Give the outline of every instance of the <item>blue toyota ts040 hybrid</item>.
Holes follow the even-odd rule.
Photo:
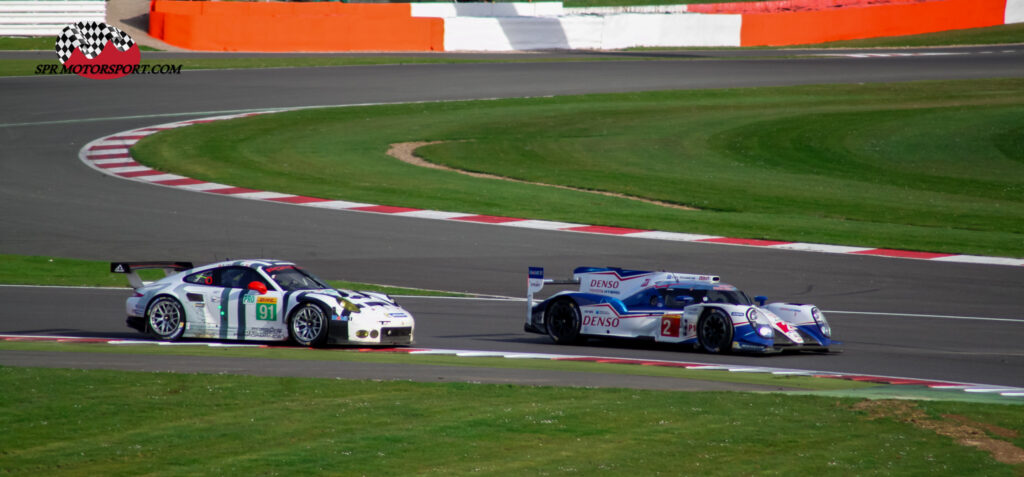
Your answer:
[[[829,351],[830,347],[839,343],[832,340],[832,331],[823,313],[813,304],[765,303],[765,297],[756,297],[757,303],[736,287],[720,282],[719,276],[588,267],[575,268],[571,281],[546,279],[542,268],[531,267],[528,282],[528,310],[525,325],[525,331],[548,335],[557,344],[577,344],[590,337],[631,338],[694,345],[710,353],[735,352],[769,353],[790,350]],[[562,291],[536,303],[532,295],[540,291],[545,284],[578,285],[578,290]]]

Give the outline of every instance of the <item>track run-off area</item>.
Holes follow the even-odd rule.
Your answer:
[[[621,342],[596,342],[584,347],[556,347],[545,337],[522,333],[523,302],[508,300],[401,299],[417,318],[417,347],[482,352],[559,354],[868,375],[995,385],[995,389],[1024,386],[1024,303],[1020,293],[1024,266],[904,259],[858,254],[815,253],[776,247],[743,247],[711,242],[630,238],[619,234],[566,233],[545,227],[503,227],[471,221],[445,220],[251,200],[112,178],[79,161],[79,151],[98,138],[176,120],[190,121],[214,115],[313,106],[474,99],[676,89],[1010,77],[1024,77],[1024,50],[982,54],[983,48],[932,49],[915,56],[877,51],[847,52],[841,57],[787,58],[736,57],[711,61],[624,61],[370,66],[184,72],[174,77],[131,77],[101,82],[74,77],[0,77],[0,137],[4,138],[0,176],[0,252],[104,260],[185,259],[203,263],[230,257],[272,257],[296,261],[322,277],[503,296],[522,296],[528,266],[543,266],[551,276],[567,275],[575,266],[592,265],[714,273],[751,293],[767,295],[772,300],[815,303],[828,313],[844,352],[829,355],[719,356]],[[0,287],[4,304],[0,334],[85,336],[124,339],[134,335],[122,325],[125,290]],[[665,55],[697,57],[711,53],[688,52]]]

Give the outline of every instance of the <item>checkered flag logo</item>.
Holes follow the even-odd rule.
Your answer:
[[[81,50],[85,57],[90,60],[100,55],[107,42],[111,41],[119,51],[126,52],[134,45],[134,41],[128,34],[117,28],[101,22],[78,22],[65,27],[58,37],[55,45],[55,49],[61,64],[65,64],[71,57],[75,49]]]

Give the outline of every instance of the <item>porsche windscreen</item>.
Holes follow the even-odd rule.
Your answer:
[[[264,271],[285,291],[325,289],[330,289],[331,287],[304,271],[291,265],[265,267]]]

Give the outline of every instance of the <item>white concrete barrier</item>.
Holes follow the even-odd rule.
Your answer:
[[[482,17],[559,16],[563,14],[563,3],[559,2],[520,2],[498,3],[459,3],[451,2],[411,3],[412,17],[436,17],[443,18],[466,17]]]
[[[621,14],[607,16],[604,28],[602,49],[617,49],[633,47],[669,47],[680,46],[695,47],[740,46],[741,15],[668,14]]]
[[[1024,0],[1007,0],[1004,24],[1020,23],[1024,23]]]
[[[106,2],[101,0],[79,0],[63,1],[59,0],[15,1],[0,0],[0,35],[9,36],[56,36],[69,24],[81,21],[105,22],[106,10]]]
[[[547,49],[599,48],[601,26],[604,20],[600,17],[575,18],[513,17],[487,18],[478,17],[455,17],[445,19],[445,51],[509,51]],[[573,41],[569,41],[572,34]]]
[[[626,6],[590,7],[567,7],[562,9],[565,15],[606,15],[628,13],[686,13],[689,7],[685,4],[680,4],[676,5],[648,5]]]
[[[558,17],[504,17],[492,18],[454,16],[445,20],[445,51],[503,51],[549,49],[617,49],[633,47],[712,46],[740,46],[741,15],[663,14],[618,14],[614,15],[574,15]]]

